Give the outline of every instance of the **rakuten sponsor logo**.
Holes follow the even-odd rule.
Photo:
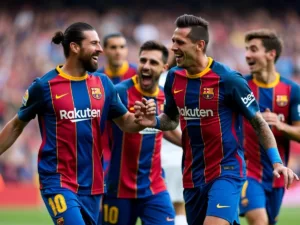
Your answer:
[[[154,128],[145,128],[145,129],[138,132],[141,134],[156,134],[162,131],[159,130]]]
[[[255,101],[255,98],[253,92],[252,92],[245,97],[241,97],[241,99],[246,106],[247,107],[248,107],[252,104],[251,103]]]
[[[179,112],[181,116],[183,116],[185,120],[196,120],[205,117],[210,117],[214,116],[213,110],[209,109],[200,109],[198,108],[190,109],[185,106],[186,107],[182,108],[177,107]]]
[[[72,121],[70,122],[78,122],[86,120],[89,120],[94,118],[102,116],[101,115],[101,110],[99,109],[92,109],[88,108],[84,110],[77,110],[75,107],[74,110],[67,111],[65,110],[60,110],[60,119],[68,119]]]

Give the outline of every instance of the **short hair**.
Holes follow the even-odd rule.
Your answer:
[[[103,44],[104,48],[107,47],[109,39],[113,38],[120,37],[124,38],[126,40],[125,36],[121,33],[119,32],[115,32],[117,33],[112,33],[104,36],[103,40]]]
[[[66,58],[69,56],[70,52],[70,43],[73,42],[78,43],[76,44],[81,45],[82,40],[84,40],[86,38],[83,33],[84,31],[95,30],[92,26],[86,23],[82,22],[76,22],[78,23],[74,23],[67,28],[64,33],[61,31],[57,31],[53,37],[52,38],[52,42],[58,45],[61,44],[62,44],[64,52],[64,54]]]
[[[277,35],[275,31],[268,29],[256,29],[258,30],[253,30],[246,33],[245,38],[245,42],[248,42],[253,39],[259,39],[262,41],[262,45],[265,47],[266,51],[268,51],[275,50],[276,52],[275,62],[277,61],[281,54],[283,46],[283,42],[281,38]]]
[[[208,25],[209,25],[208,21],[207,21],[201,17],[199,17],[192,15],[185,14],[180,16],[176,19],[175,23],[178,28],[186,28],[190,27],[192,29],[191,30],[188,36],[192,41],[193,42],[200,41],[198,40],[203,40],[205,43],[204,52],[206,51],[209,40]]]
[[[161,43],[157,41],[151,40],[149,40],[142,44],[142,46],[140,48],[139,55],[140,55],[142,51],[149,50],[157,50],[161,52],[162,52],[162,59],[164,64],[166,64],[168,60],[169,52],[167,48]]]

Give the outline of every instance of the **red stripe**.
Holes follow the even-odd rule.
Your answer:
[[[204,153],[205,167],[204,174],[206,183],[210,182],[221,174],[221,166],[220,164],[223,157],[222,132],[219,114],[219,82],[220,78],[216,73],[211,72],[208,74],[206,74],[204,79],[201,79],[200,94],[201,98],[199,102],[199,109],[204,110],[213,110],[213,116],[202,117],[200,121],[200,126],[204,147]],[[212,99],[207,99],[203,97],[204,88],[213,88],[214,96]]]
[[[235,125],[238,114],[235,112],[233,112],[232,115],[232,121],[231,130],[233,135],[237,142],[239,142],[236,132]]]
[[[150,177],[149,175],[150,184],[150,188],[153,194],[157,194],[167,189],[166,188],[164,180],[162,176],[161,157],[160,153],[161,151],[161,145],[163,134],[164,133],[160,132],[156,134],[155,141],[154,152],[153,150],[152,161],[150,171]]]
[[[77,140],[76,123],[71,122],[71,120],[64,119],[60,119],[60,110],[70,111],[74,110],[74,105],[71,87],[71,82],[65,79],[58,75],[57,77],[50,81],[49,80],[50,87],[54,110],[56,114],[57,122],[56,128],[57,130],[56,134],[57,142],[57,171],[61,176],[61,187],[67,188],[77,193],[79,186],[77,182]],[[63,95],[66,94],[63,98],[56,99],[56,95]]]
[[[104,178],[102,162],[101,160],[103,152],[101,136],[101,131],[100,126],[101,118],[95,117],[97,118],[92,119],[91,122],[93,142],[92,158],[93,168],[93,178],[91,194],[95,194],[95,193],[99,194],[104,192]],[[96,109],[100,109],[102,113],[102,111],[104,106],[104,102],[106,97],[105,95],[105,91],[101,80],[100,77],[93,76],[89,76],[86,82],[87,87],[91,104],[91,110]],[[96,88],[99,87],[100,89],[101,94],[101,98],[99,99],[93,97],[91,88]]]
[[[276,113],[278,115],[283,115],[285,119],[285,122],[289,122],[290,99],[291,99],[291,86],[282,82],[281,82],[274,88],[273,93],[273,107],[272,112]],[[288,160],[285,158],[285,152],[288,151],[289,141],[284,137],[282,133],[278,131],[275,127],[272,127],[272,130],[276,139],[277,144],[280,155],[284,163]],[[282,175],[279,179],[274,177],[273,182],[273,187],[275,188],[284,187],[284,178]],[[288,101],[286,105],[281,105],[285,102],[284,101],[280,101],[277,96],[287,96]]]
[[[245,156],[247,168],[247,176],[255,179],[262,182],[263,168],[261,161],[261,155],[260,150],[259,139],[256,133],[251,125],[249,121],[244,118],[243,117],[243,122],[244,144],[243,144],[245,151]],[[248,82],[249,86],[258,102],[259,102],[259,89],[257,85],[251,80],[249,81]]]
[[[132,77],[137,74],[137,72],[135,68],[131,67],[128,68],[128,69],[124,74],[121,79],[124,80],[128,79]]]
[[[141,150],[142,142],[142,138],[143,136],[138,133],[129,133],[123,132],[122,150],[121,157],[120,176],[119,180],[118,197],[125,198],[137,198],[137,174],[139,166],[139,159]],[[141,94],[136,92],[138,91],[134,88],[127,91],[127,108],[130,108],[130,106],[134,105],[135,101],[138,100],[136,96],[141,96]],[[131,143],[135,143],[134,146],[139,146],[133,148]],[[134,173],[131,171],[135,171]]]
[[[190,145],[190,140],[187,129],[186,130],[187,123],[185,119],[180,115],[180,122],[182,133],[182,141],[184,156],[184,161],[183,180],[183,184],[185,188],[190,188],[194,187],[194,185],[192,171],[193,158],[191,144]],[[185,98],[187,87],[188,82],[188,78],[185,77],[187,76],[183,76],[183,75],[184,70],[180,75],[175,75],[173,84],[172,91],[176,104],[179,108],[184,108],[185,106]]]

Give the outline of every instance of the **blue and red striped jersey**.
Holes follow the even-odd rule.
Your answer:
[[[113,84],[117,84],[124,80],[129,79],[135,75],[137,74],[137,69],[135,65],[127,62],[124,62],[120,69],[114,74],[110,69],[108,66],[107,66],[100,68],[97,72],[106,74],[111,80]],[[107,121],[106,125],[106,129],[104,131],[102,135],[103,150],[105,167],[105,176],[107,173],[108,167],[111,156],[112,138],[112,125],[110,121]]]
[[[245,77],[259,104],[260,110],[263,113],[267,108],[271,111],[277,114],[279,119],[283,122],[290,124],[293,122],[300,121],[300,89],[298,85],[292,81],[285,78],[277,74],[276,79],[274,82],[267,85],[259,82],[251,75]],[[273,176],[273,167],[265,151],[259,143],[258,137],[248,121],[244,121],[244,143],[247,172],[247,176],[255,179],[259,182],[263,184],[266,189],[284,187],[284,181],[283,176],[277,178]],[[274,127],[271,128],[275,137],[280,155],[285,165],[287,165],[289,156],[289,150],[290,140]]]
[[[163,133],[157,129],[147,128],[137,133],[127,133],[120,130],[116,124],[113,124],[113,144],[111,162],[107,182],[107,190],[108,194],[121,198],[140,198],[149,196],[166,190],[166,187],[162,173],[160,152]],[[140,100],[144,97],[148,99],[153,98],[157,105],[157,115],[162,112],[164,104],[164,93],[162,88],[157,88],[157,91],[151,95],[143,92],[137,82],[137,76],[132,77],[134,78],[122,82],[115,86],[118,92],[121,100],[128,110],[134,112],[134,105],[135,101]]]
[[[102,164],[102,149],[101,136],[107,119],[112,119],[123,115],[128,111],[121,102],[115,89],[111,81],[103,74],[87,74],[83,77],[77,78],[64,73],[59,66],[57,68],[49,72],[42,77],[35,80],[26,92],[23,98],[23,104],[18,113],[18,117],[23,121],[29,121],[38,115],[39,124],[42,140],[38,156],[38,169],[41,188],[63,187],[80,194],[101,194],[104,190],[104,184]]]
[[[113,73],[108,66],[103,67],[98,70],[97,72],[106,74],[111,80],[114,83],[112,84],[117,84],[124,80],[129,79],[135,75],[137,74],[137,69],[136,65],[126,62],[124,62],[120,69],[116,72],[116,74]]]
[[[252,92],[243,76],[224,65],[209,58],[209,64],[201,73],[193,75],[189,75],[185,69],[178,67],[174,67],[169,71],[165,85],[165,89],[166,100],[164,112],[171,118],[176,118],[179,113],[182,132],[182,140],[184,153],[182,162],[183,178],[183,183],[185,188],[191,188],[199,186],[209,182],[221,176],[230,176],[245,179],[245,171],[244,152],[242,146],[242,129],[241,131],[242,120],[241,115],[245,116],[247,119],[251,119],[259,109]]]

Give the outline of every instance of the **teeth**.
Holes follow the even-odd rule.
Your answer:
[[[92,58],[96,60],[98,60],[98,56],[93,56]]]

